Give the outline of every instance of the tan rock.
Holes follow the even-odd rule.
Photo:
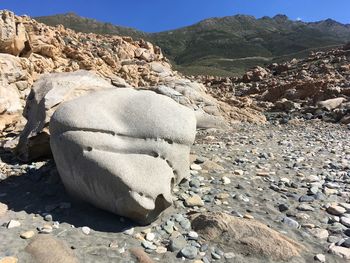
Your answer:
[[[49,235],[41,235],[37,236],[24,250],[29,253],[34,258],[36,263],[77,263],[79,262],[73,252],[65,242],[61,240],[55,238]]]
[[[137,260],[138,263],[152,263],[154,262],[142,249],[138,248],[130,248],[129,251],[132,257]]]
[[[18,262],[18,258],[14,257],[5,257],[0,259],[0,263],[16,263]]]
[[[259,258],[262,256],[279,262],[289,260],[295,257],[300,257],[302,252],[305,248],[296,242],[261,223],[253,219],[242,219],[231,216],[227,214],[216,212],[218,213],[213,213],[197,214],[192,217],[192,227],[206,242],[211,241],[219,244],[225,248],[232,250],[236,254],[242,254],[246,256],[245,260],[249,261],[249,258]]]

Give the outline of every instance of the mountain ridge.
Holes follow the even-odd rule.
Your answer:
[[[175,68],[186,75],[217,75],[226,76],[239,75],[251,67],[291,58],[296,54],[298,58],[306,57],[309,51],[343,45],[350,40],[350,24],[343,24],[332,19],[328,19],[315,22],[306,22],[295,20],[291,20],[285,15],[279,14],[273,17],[266,16],[259,18],[247,15],[242,15],[208,18],[186,27],[154,33],[147,33],[136,29],[123,27],[101,22],[94,19],[84,18],[74,14],[70,13],[61,15],[41,17],[34,18],[41,22],[51,25],[61,24],[76,31],[104,34],[111,34],[126,35],[135,38],[143,38],[161,47],[166,56],[170,59]]]

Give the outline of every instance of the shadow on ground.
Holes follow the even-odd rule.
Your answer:
[[[28,214],[39,214],[43,216],[46,214],[52,214],[53,220],[61,223],[65,222],[78,227],[87,226],[96,231],[107,232],[120,232],[134,226],[134,223],[126,219],[122,222],[120,217],[96,208],[88,204],[75,199],[67,194],[56,170],[54,162],[50,160],[43,166],[37,169],[30,168],[22,174],[17,176],[13,175],[0,182],[0,202],[6,204],[9,210],[17,212],[24,211]]]

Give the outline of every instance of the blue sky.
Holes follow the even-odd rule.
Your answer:
[[[101,21],[108,22],[119,25],[134,27],[149,32],[154,32],[172,29],[192,24],[206,18],[213,17],[228,16],[238,14],[246,14],[261,17],[266,15],[271,16],[278,14],[285,14],[292,19],[300,18],[304,21],[316,21],[331,18],[340,22],[350,24],[350,0],[45,0],[0,0],[0,9],[8,9],[13,11],[17,14],[25,14],[33,16],[49,15],[68,12],[72,11],[82,16],[87,17],[94,18]]]

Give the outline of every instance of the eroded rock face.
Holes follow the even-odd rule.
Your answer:
[[[20,136],[19,142],[17,146],[16,151],[18,158],[24,161],[29,161],[41,157],[47,156],[51,154],[49,143],[49,137],[48,124],[53,113],[61,102],[67,101],[91,92],[103,89],[114,88],[109,82],[88,71],[83,70],[70,73],[57,73],[44,75],[40,80],[36,82],[28,97],[26,106],[23,114],[28,121]]]
[[[195,137],[196,121],[193,111],[178,104],[168,97],[149,91],[139,91],[126,88],[99,91],[62,104],[53,115],[50,123],[51,147],[60,175],[65,186],[70,193],[101,208],[132,219],[142,224],[150,223],[165,209],[172,204],[171,186],[189,175],[189,151]]]

